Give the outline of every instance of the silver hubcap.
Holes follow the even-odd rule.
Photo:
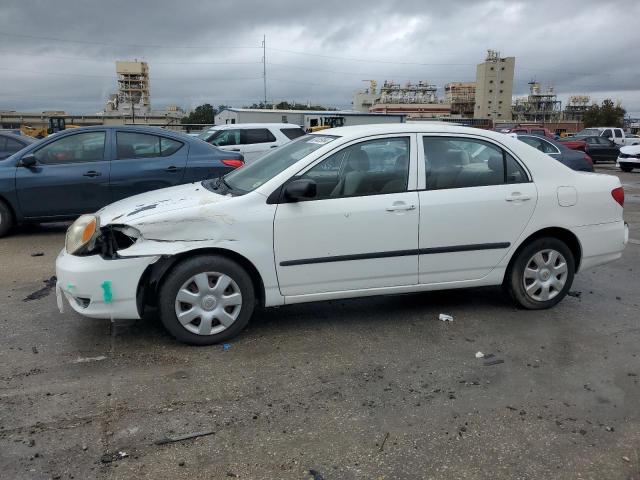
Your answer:
[[[227,275],[216,272],[204,272],[193,276],[182,285],[177,294],[175,302],[175,313],[180,323],[190,332],[200,335],[211,335],[219,333],[231,326],[237,319],[242,306],[242,298],[239,287],[233,279]]]
[[[539,252],[532,256],[527,263],[524,271],[523,280],[524,287],[528,296],[534,300],[539,301],[546,301],[554,298],[561,292],[565,285],[567,280],[568,269],[566,261],[562,254],[557,251],[550,249],[546,249]]]

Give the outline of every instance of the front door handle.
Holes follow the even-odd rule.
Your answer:
[[[525,201],[532,200],[530,196],[523,195],[519,192],[515,192],[505,199],[508,202],[514,202]]]
[[[102,172],[91,170],[84,173],[83,176],[90,177],[95,177],[103,175],[100,173]]]
[[[178,171],[178,168],[174,166],[170,166],[163,170],[170,173],[174,173]]]
[[[274,145],[270,146],[270,148],[276,148],[279,146],[277,145]]]
[[[242,151],[238,148],[233,148],[229,149],[229,151],[239,152]]]
[[[396,202],[391,206],[386,208],[386,211],[390,212],[401,211],[408,211],[416,209],[416,205],[414,204],[407,204],[403,202]]]

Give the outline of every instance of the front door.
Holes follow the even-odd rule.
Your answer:
[[[242,143],[241,150],[245,160],[245,162],[250,162],[264,155],[274,148],[278,148],[279,144],[276,138],[270,130],[265,128],[242,129]]]
[[[419,163],[420,238],[419,281],[424,284],[481,279],[488,274],[502,259],[524,230],[533,212],[537,199],[537,192],[524,167],[498,145],[472,137],[452,136],[424,136],[420,139],[421,147]]]
[[[288,296],[417,284],[418,278],[418,194],[416,190],[415,134],[379,138],[353,143],[317,163],[297,178],[308,178],[317,181],[319,191],[314,199],[292,203],[280,203],[277,208],[274,223],[274,248],[277,273],[281,294]]]
[[[148,191],[181,184],[184,176],[188,155],[188,145],[172,138],[145,133],[117,131],[116,136],[116,154],[112,162],[110,181],[111,199],[115,201],[134,195]]]
[[[110,203],[109,188],[110,164],[107,153],[107,130],[70,134],[48,142],[33,152],[37,162],[32,168],[16,167],[16,189],[21,212],[26,218],[40,218],[62,216],[72,216],[94,212]]]

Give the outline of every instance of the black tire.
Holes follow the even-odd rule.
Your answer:
[[[632,172],[633,168],[634,167],[622,167],[621,165],[620,169],[624,172]]]
[[[550,237],[545,237],[534,240],[523,248],[512,262],[505,277],[505,285],[509,293],[515,302],[523,308],[533,310],[550,308],[558,303],[564,298],[571,287],[575,273],[575,259],[569,247],[562,241],[556,238]],[[529,261],[537,253],[547,250],[554,250],[562,255],[566,262],[566,277],[564,285],[553,297],[545,301],[536,300],[526,291],[524,274]]]
[[[0,200],[0,238],[7,234],[14,224],[14,220],[13,213],[4,201]]]
[[[163,282],[159,292],[158,307],[161,321],[165,327],[175,338],[181,342],[193,345],[210,345],[222,342],[235,336],[246,327],[252,315],[256,303],[253,283],[251,278],[245,269],[231,259],[217,255],[201,255],[186,259],[172,269]],[[181,324],[176,313],[176,298],[179,291],[184,284],[195,275],[207,272],[217,272],[230,277],[239,289],[242,297],[242,302],[239,313],[234,322],[219,333],[203,335],[194,333]],[[190,328],[195,328],[190,323]]]

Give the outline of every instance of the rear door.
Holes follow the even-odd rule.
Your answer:
[[[115,135],[115,150],[111,168],[110,183],[111,199],[114,201],[148,191],[181,184],[184,177],[188,154],[188,143],[160,135],[131,131],[118,130]]]
[[[242,130],[241,150],[246,162],[250,162],[266,154],[270,149],[278,147],[281,143],[279,143],[273,133],[267,128],[248,128]]]
[[[419,283],[424,284],[457,281],[477,280],[487,275],[502,259],[526,227],[533,212],[537,199],[537,192],[525,168],[500,146],[487,140],[468,136],[450,136],[420,135],[418,167],[420,224],[419,231]]]
[[[88,132],[76,133],[49,141],[36,150],[28,153],[34,153],[37,163],[33,168],[16,167],[16,190],[21,211],[24,217],[39,218],[61,216],[72,216],[96,211],[110,202],[109,187],[109,177],[110,167],[108,143],[108,129]]]

